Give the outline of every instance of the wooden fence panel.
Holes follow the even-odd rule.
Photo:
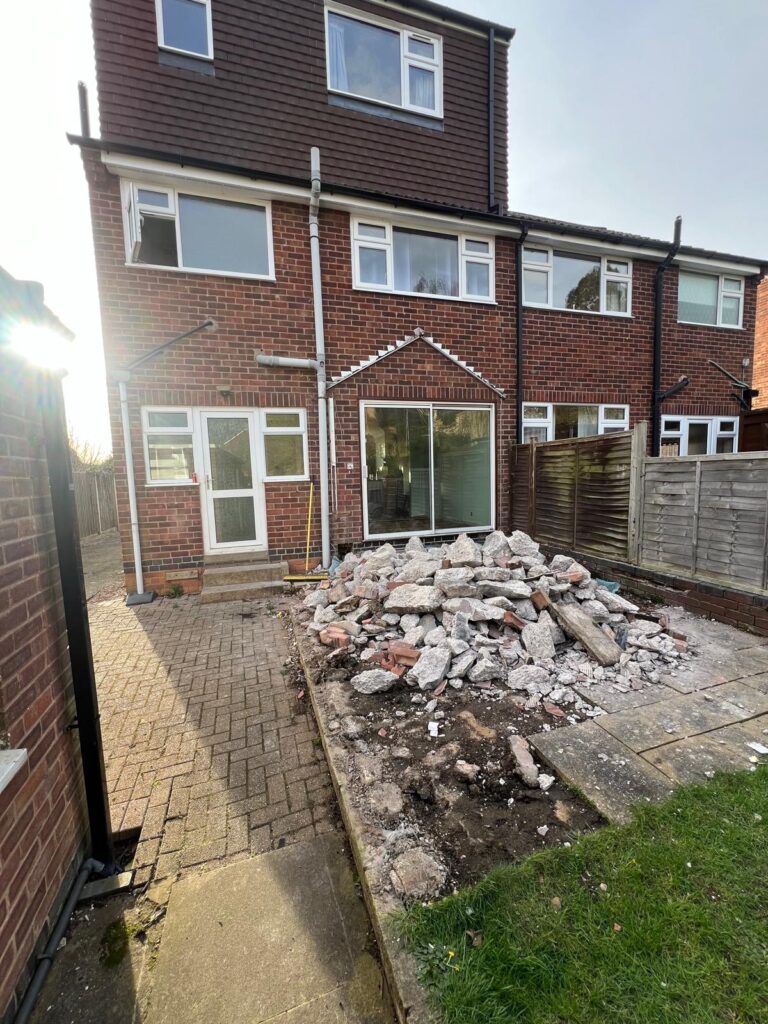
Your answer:
[[[536,537],[541,541],[567,548],[573,548],[575,534],[577,470],[577,457],[573,446],[566,443],[559,442],[536,445],[534,453],[534,520]]]
[[[511,450],[510,461],[511,513],[511,524],[513,529],[529,533],[532,529],[530,521],[531,505],[530,497],[531,445],[514,445]]]
[[[577,496],[577,515],[574,544],[576,549],[590,554],[626,560],[628,555],[630,512],[632,433],[605,435],[595,440],[594,444],[577,447],[578,457]]]
[[[117,528],[117,511],[113,471],[91,471],[75,470],[73,474],[75,498],[80,536],[85,537],[101,533],[108,530]]]

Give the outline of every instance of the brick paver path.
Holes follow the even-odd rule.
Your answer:
[[[128,608],[118,599],[90,605],[89,611],[114,831],[142,829],[135,862],[139,884],[203,863],[256,853],[335,829],[333,792],[313,721],[284,672],[289,646],[283,621],[267,602],[202,605],[196,596]]]

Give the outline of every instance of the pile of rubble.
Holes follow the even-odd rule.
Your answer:
[[[685,637],[666,633],[658,619],[639,616],[639,607],[592,578],[588,570],[569,556],[555,555],[548,563],[538,544],[520,530],[508,537],[498,531],[490,534],[481,547],[465,533],[451,544],[427,548],[419,538],[412,538],[401,552],[388,543],[369,553],[347,555],[331,581],[325,581],[305,598],[304,604],[315,611],[309,627],[324,645],[357,652],[361,670],[349,680],[356,691],[368,694],[387,691],[402,681],[415,690],[414,704],[431,704],[424,691],[437,698],[449,687],[508,688],[523,695],[528,710],[540,705],[563,709],[572,721],[603,712],[583,696],[592,683],[606,684],[620,691],[637,690],[660,682],[661,675],[689,658]],[[437,736],[440,718],[437,711],[427,728]]]

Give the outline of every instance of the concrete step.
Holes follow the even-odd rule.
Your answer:
[[[262,599],[271,595],[283,594],[285,587],[282,581],[270,580],[265,580],[261,582],[241,584],[237,583],[211,586],[204,585],[200,595],[202,604],[254,600]]]
[[[288,572],[288,562],[274,562],[239,563],[234,565],[217,565],[205,567],[203,575],[203,586],[209,585],[216,586],[234,584],[242,585],[270,580],[275,581],[281,580]]]
[[[236,553],[216,553],[205,555],[203,561],[204,566],[215,565],[228,565],[246,563],[250,564],[260,562],[269,562],[269,553],[266,551],[255,551]]]

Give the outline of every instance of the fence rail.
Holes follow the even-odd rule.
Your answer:
[[[741,589],[765,593],[768,589],[768,452],[698,456],[651,458],[645,455],[647,427],[643,422],[632,431],[588,438],[513,446],[511,453],[512,527],[525,530],[542,542],[591,555],[614,559],[691,578],[724,583]]]
[[[81,538],[101,533],[107,530],[118,528],[117,510],[113,471],[97,471],[75,470],[73,474],[75,499],[77,511],[79,530]]]

